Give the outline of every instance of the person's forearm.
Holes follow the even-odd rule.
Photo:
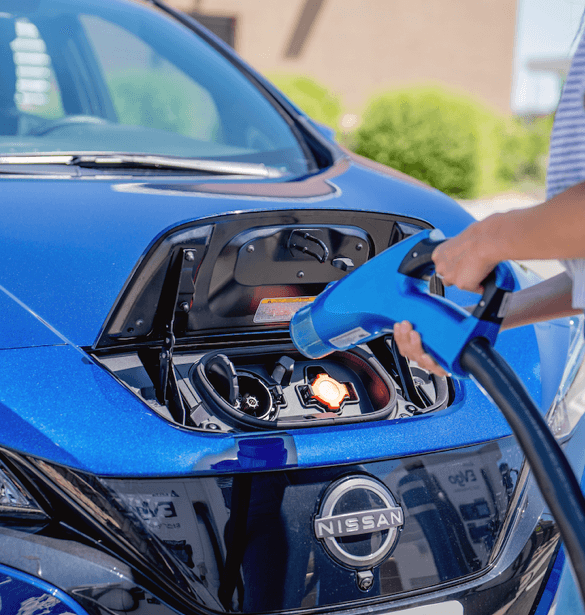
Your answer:
[[[581,183],[539,205],[495,215],[485,220],[486,228],[482,231],[491,238],[490,248],[502,260],[559,259],[585,258],[585,243],[584,239],[585,219],[585,183]]]
[[[482,292],[481,283],[499,262],[507,260],[560,259],[585,258],[585,181],[539,205],[492,215],[481,221],[473,223],[456,236],[438,245],[432,255],[436,273],[441,275],[445,285],[455,285],[464,290]]]
[[[582,313],[582,310],[572,308],[572,281],[568,274],[564,272],[538,284],[516,292],[511,295],[509,307],[502,323],[501,329],[509,329],[524,325]]]

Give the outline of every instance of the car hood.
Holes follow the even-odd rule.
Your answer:
[[[276,182],[193,179],[174,180],[168,177],[148,182],[106,179],[77,179],[30,177],[4,179],[5,190],[0,243],[0,289],[3,304],[17,303],[8,308],[16,326],[0,329],[0,349],[69,342],[76,346],[89,346],[94,343],[117,297],[140,259],[159,237],[173,227],[212,216],[243,211],[318,208],[388,211],[423,220],[443,230],[447,236],[457,233],[473,219],[456,202],[440,193],[380,165],[343,158],[325,172],[298,181]]]

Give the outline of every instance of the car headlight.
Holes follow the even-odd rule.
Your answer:
[[[0,463],[0,517],[9,517],[23,519],[36,520],[47,519],[46,515],[35,500],[22,485],[18,479],[13,474],[1,461]]]
[[[568,356],[568,361],[554,402],[546,417],[547,422],[555,438],[562,440],[570,435],[585,412],[585,351],[584,318],[580,316],[571,319],[571,339]]]

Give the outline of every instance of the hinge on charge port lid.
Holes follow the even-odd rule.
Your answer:
[[[168,298],[166,302],[158,308],[164,329],[162,346],[159,355],[159,381],[156,387],[157,400],[163,405],[168,405],[174,419],[185,424],[186,412],[179,389],[173,366],[173,354],[177,327],[181,332],[186,329],[187,317],[192,305],[194,289],[194,280],[202,258],[195,249],[183,248],[179,250],[171,261],[160,298]],[[171,404],[169,404],[169,391]]]

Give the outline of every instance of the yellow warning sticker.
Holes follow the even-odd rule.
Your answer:
[[[279,298],[268,298],[261,300],[254,316],[254,323],[266,323],[289,322],[297,311],[304,306],[314,301],[316,297],[281,297]]]

